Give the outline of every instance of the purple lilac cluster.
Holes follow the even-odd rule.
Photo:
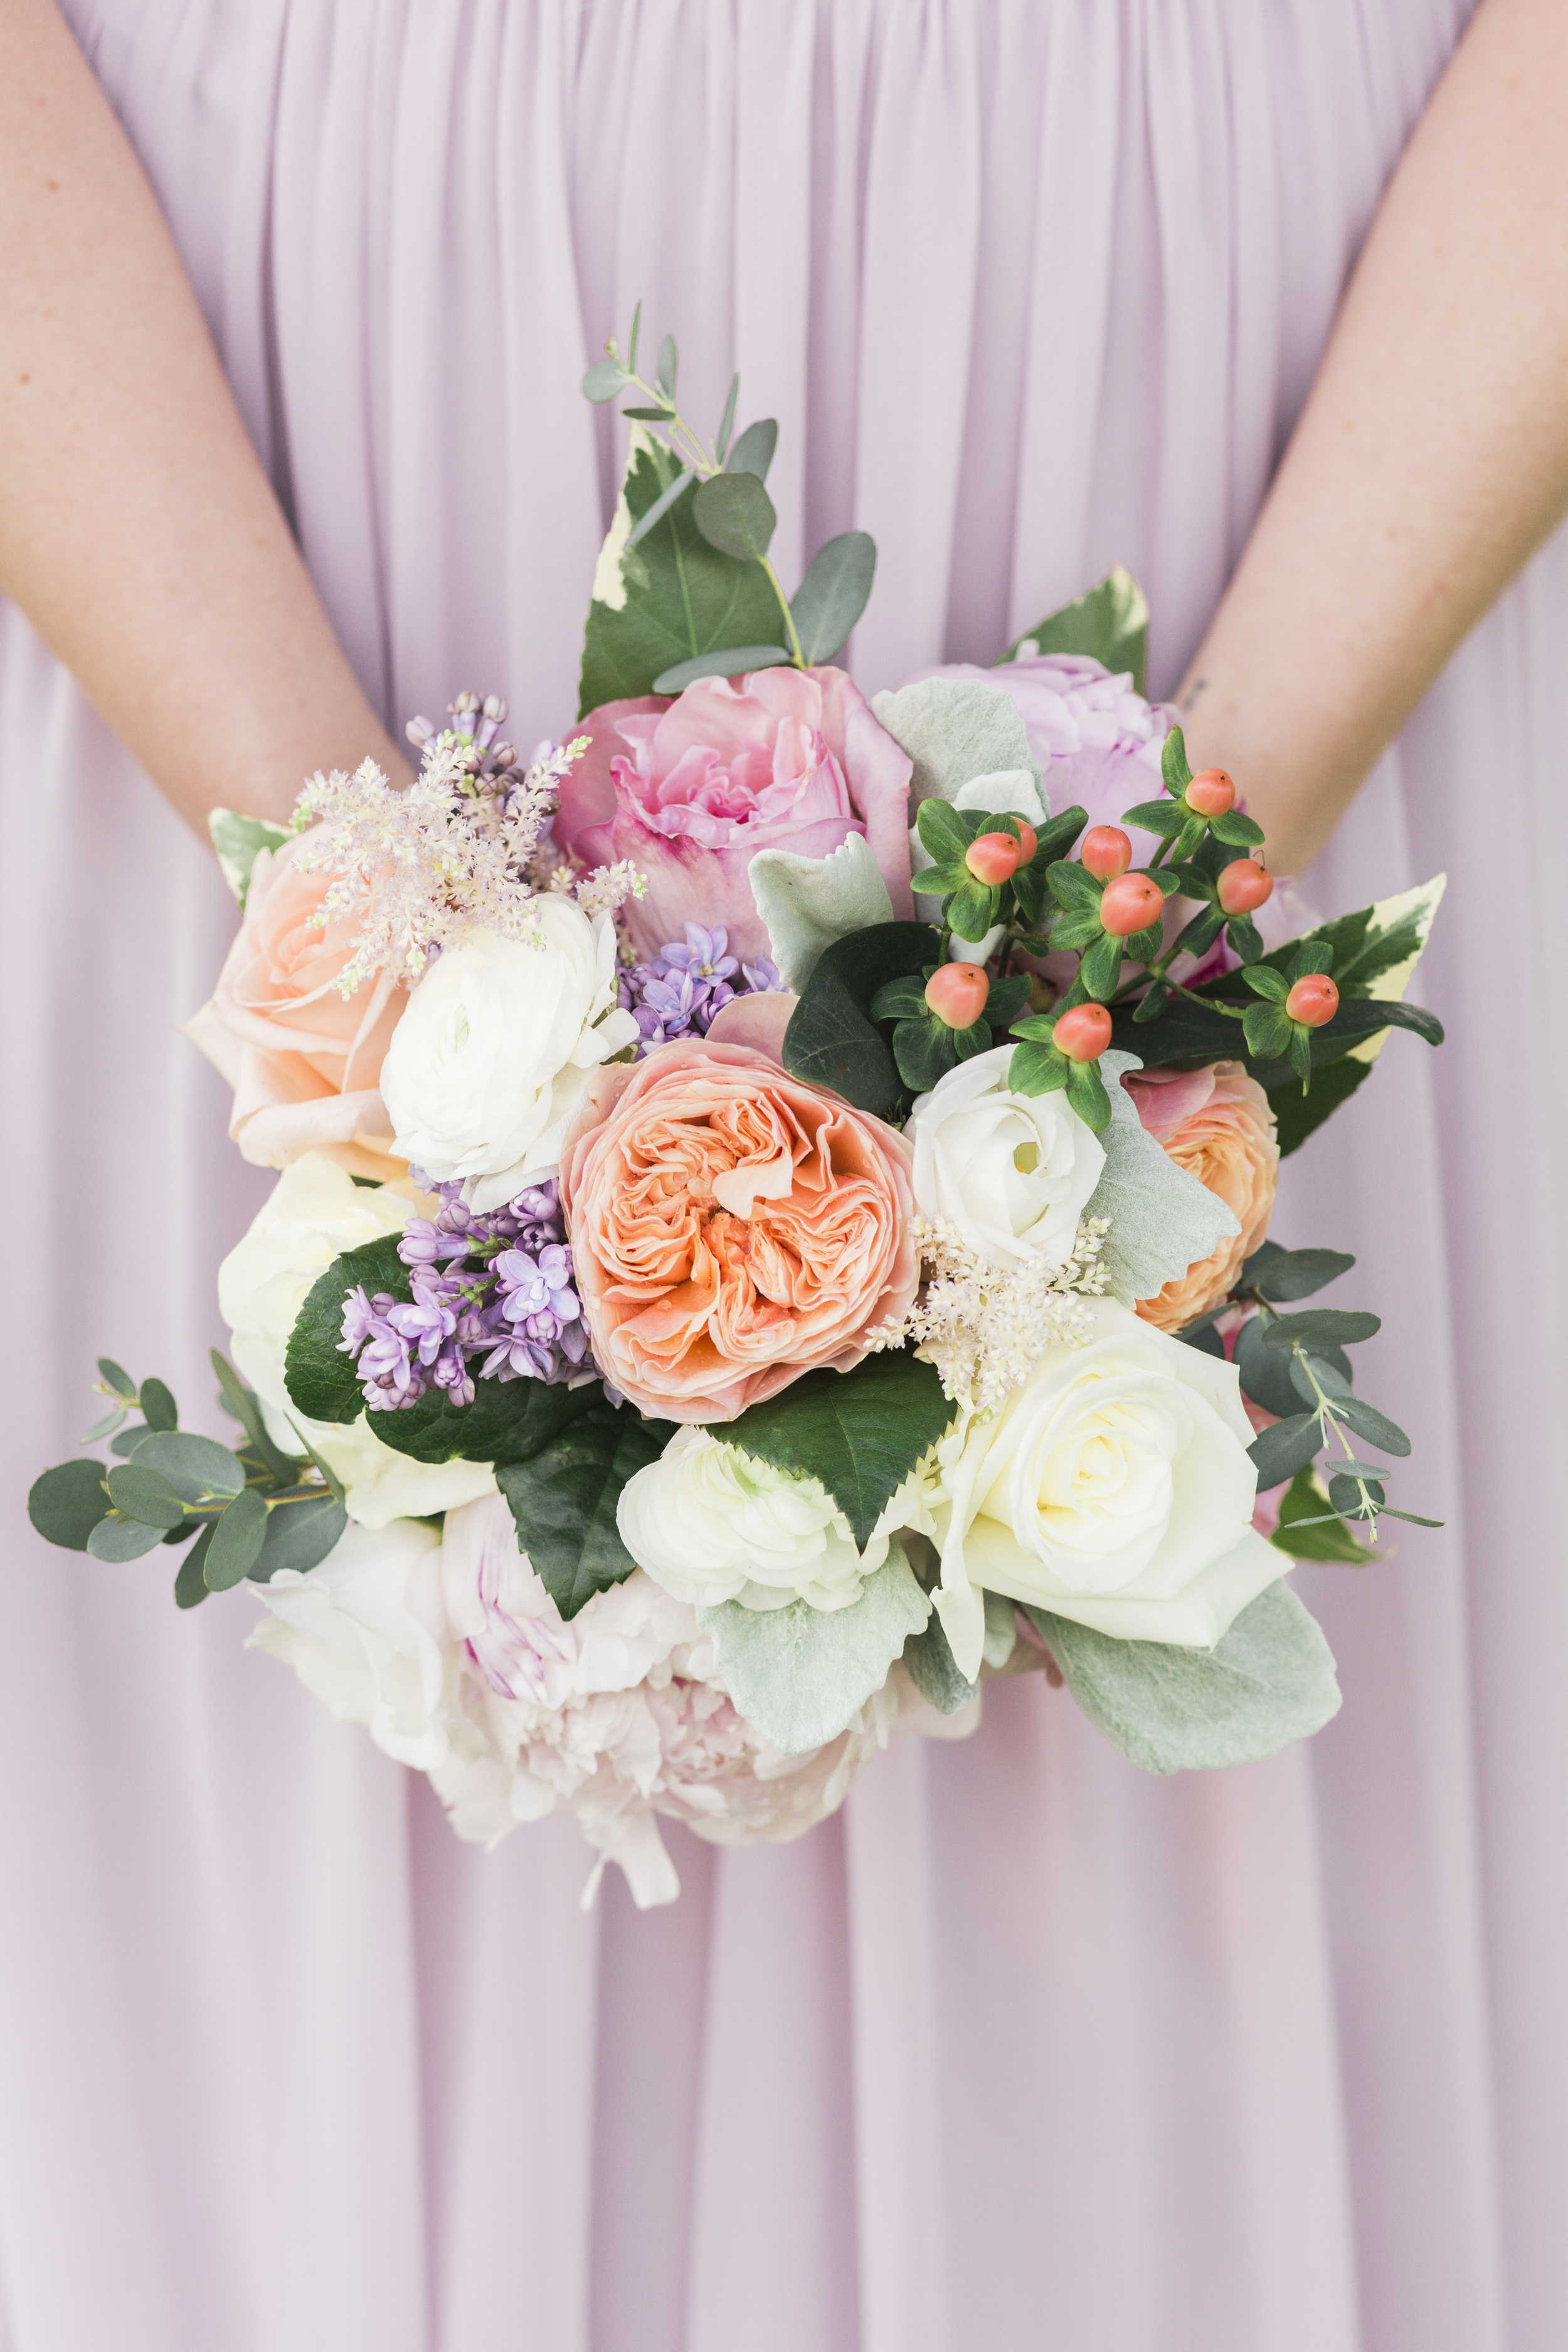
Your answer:
[[[653,960],[624,969],[619,981],[619,1005],[633,1013],[642,1033],[638,1059],[658,1045],[683,1036],[705,1034],[715,1015],[738,994],[781,992],[785,984],[774,965],[764,956],[744,966],[728,952],[727,930],[722,925],[710,929],[688,922],[685,943],[668,942]]]
[[[356,1287],[344,1300],[341,1349],[353,1355],[370,1409],[399,1409],[414,1404],[434,1386],[447,1391],[458,1406],[473,1402],[476,1377],[510,1381],[523,1376],[555,1381],[595,1373],[555,1181],[526,1189],[500,1210],[478,1215],[464,1205],[460,1183],[435,1184],[415,1170],[415,1180],[441,1201],[435,1219],[412,1219],[398,1240],[398,1255],[410,1272],[411,1302]]]

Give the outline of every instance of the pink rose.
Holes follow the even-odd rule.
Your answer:
[[[752,898],[746,868],[758,850],[775,846],[806,857],[826,857],[854,832],[867,837],[898,916],[910,918],[908,793],[912,766],[846,673],[832,667],[804,671],[779,667],[729,679],[700,679],[670,703],[655,697],[605,705],[584,723],[592,746],[563,786],[554,837],[573,856],[591,866],[629,858],[647,877],[647,896],[624,910],[632,943],[644,957],[682,936],[686,921],[727,927],[730,952],[747,961],[768,950],[768,936]]]
[[[830,1093],[790,1077],[771,1057],[746,1047],[693,1040],[669,1045],[638,1065],[598,1072],[563,1151],[560,1181],[577,1284],[598,1360],[608,1379],[647,1412],[679,1421],[727,1421],[813,1368],[849,1369],[868,1353],[872,1328],[908,1311],[920,1276],[910,1234],[912,1147],[898,1133]]]
[[[186,1025],[186,1032],[235,1090],[229,1132],[247,1161],[283,1168],[307,1151],[321,1150],[352,1172],[386,1179],[394,1135],[378,1087],[382,1066],[392,1034],[408,1001],[406,992],[384,971],[345,999],[332,984],[357,947],[358,923],[342,918],[321,929],[310,925],[333,878],[328,873],[298,871],[302,835],[255,859],[242,923],[208,1003]]]
[[[1275,1198],[1279,1157],[1274,1116],[1264,1089],[1236,1063],[1219,1062],[1191,1072],[1160,1067],[1127,1073],[1121,1083],[1135,1103],[1142,1125],[1172,1159],[1227,1204],[1241,1231],[1135,1309],[1139,1315],[1166,1331],[1176,1331],[1219,1302],[1232,1286],[1243,1263],[1266,1236]]]

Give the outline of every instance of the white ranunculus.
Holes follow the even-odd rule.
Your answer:
[[[382,1443],[366,1415],[350,1426],[314,1421],[300,1414],[288,1395],[284,1372],[286,1347],[300,1307],[316,1280],[337,1255],[388,1233],[401,1231],[414,1212],[416,1192],[410,1183],[363,1188],[327,1156],[311,1152],[283,1171],[247,1234],[219,1266],[219,1307],[231,1329],[233,1360],[258,1394],[271,1436],[284,1449],[298,1454],[300,1431],[344,1483],[351,1517],[376,1529],[401,1517],[433,1515],[495,1490],[489,1465],[463,1462],[421,1464]]]
[[[509,1200],[527,1180],[541,1181],[555,1171],[566,1127],[584,1094],[592,1069],[638,1038],[635,1018],[616,1006],[616,936],[608,915],[591,918],[569,898],[545,894],[537,902],[539,938],[536,945],[486,933],[441,956],[416,987],[383,1064],[381,1088],[400,1152],[438,1181],[465,1180],[471,1206],[483,1211]]]
[[[699,1425],[679,1429],[658,1461],[637,1472],[622,1490],[616,1521],[625,1546],[653,1580],[675,1598],[702,1607],[734,1600],[753,1610],[773,1610],[801,1599],[825,1612],[848,1607],[861,1597],[864,1576],[883,1566],[889,1551],[888,1533],[879,1526],[863,1555],[858,1550],[847,1518],[821,1482],[776,1469],[717,1439]]]
[[[1257,1477],[1247,1450],[1252,1437],[1234,1366],[1171,1339],[1110,1300],[1094,1305],[1095,1337],[1086,1346],[1052,1349],[989,1422],[973,1417],[939,1448],[944,1491],[933,1512],[942,1567],[936,1603],[958,1665],[972,1677],[978,1670],[984,1632],[983,1588],[1124,1638],[1212,1648],[1241,1609],[1285,1570],[1285,1558],[1251,1528]]]
[[[962,1063],[915,1101],[906,1130],[915,1148],[913,1187],[916,1204],[928,1218],[947,1221],[993,1262],[1020,1263],[1033,1255],[1059,1265],[1069,1257],[1080,1217],[1104,1171],[1105,1153],[1097,1137],[1058,1090],[1039,1096],[1015,1095],[1005,1084],[1014,1049],[1009,1043]]]
[[[440,1535],[418,1520],[403,1520],[377,1532],[351,1524],[331,1555],[310,1572],[282,1571],[256,1590],[268,1609],[251,1633],[248,1643],[293,1667],[300,1681],[340,1721],[364,1726],[383,1751],[401,1762],[427,1771],[447,1758],[449,1744],[446,1699],[450,1637],[441,1603]]]

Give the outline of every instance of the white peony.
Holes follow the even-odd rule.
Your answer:
[[[268,1609],[252,1632],[248,1643],[284,1662],[339,1721],[364,1726],[382,1750],[401,1762],[427,1771],[446,1757],[449,1746],[445,1695],[449,1637],[441,1604],[439,1534],[418,1520],[403,1520],[375,1533],[352,1523],[328,1558],[310,1572],[282,1571],[257,1590]]]
[[[288,1394],[284,1374],[285,1350],[298,1313],[315,1281],[338,1255],[405,1226],[419,1196],[407,1181],[372,1188],[356,1185],[347,1171],[322,1154],[310,1152],[284,1171],[247,1234],[223,1262],[218,1276],[219,1307],[231,1330],[233,1360],[258,1392],[274,1442],[297,1454],[301,1431],[343,1482],[351,1517],[377,1529],[400,1517],[431,1515],[495,1490],[489,1465],[465,1462],[423,1465],[383,1444],[363,1417],[351,1426],[313,1421],[298,1412]]]
[[[1233,1366],[1170,1338],[1110,1300],[1093,1305],[1095,1337],[1087,1346],[1052,1349],[991,1420],[972,1417],[937,1452],[944,1478],[932,1512],[942,1571],[935,1601],[957,1663],[973,1678],[979,1667],[984,1632],[983,1588],[1124,1638],[1212,1648],[1244,1606],[1285,1571],[1284,1557],[1251,1528],[1257,1477],[1247,1450],[1253,1437]]]
[[[393,1036],[381,1074],[381,1089],[400,1152],[437,1181],[466,1180],[469,1204],[481,1212],[512,1198],[526,1180],[542,1181],[555,1171],[567,1126],[583,1097],[593,1068],[639,1037],[634,1016],[617,1008],[615,925],[607,915],[591,918],[569,898],[544,894],[537,902],[540,940],[532,945],[485,933],[442,955],[418,983]]]
[[[1070,1257],[1079,1222],[1106,1165],[1103,1146],[1059,1090],[1036,1097],[1014,1094],[1005,1082],[1015,1047],[1008,1043],[957,1066],[915,1102],[905,1131],[914,1146],[913,1190],[917,1206],[930,1219],[948,1222],[993,1262],[1018,1264],[1034,1255],[1058,1265]]]
[[[712,1606],[732,1599],[753,1610],[773,1610],[802,1599],[821,1611],[836,1611],[860,1600],[864,1577],[884,1565],[889,1546],[886,1528],[874,1530],[863,1556],[856,1547],[847,1519],[821,1482],[777,1469],[714,1437],[704,1428],[691,1424],[678,1431],[658,1460],[636,1473],[621,1491],[616,1519],[623,1543],[663,1590],[694,1606]]]

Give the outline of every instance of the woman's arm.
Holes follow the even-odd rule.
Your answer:
[[[1484,0],[1394,174],[1368,237],[1309,400],[1237,571],[1180,692],[1194,761],[1227,767],[1269,834],[1269,864],[1298,872],[1314,856],[1371,766],[1463,636],[1568,509],[1568,13],[1564,0]]]
[[[407,771],[347,665],[247,437],[160,209],[123,133],[51,0],[0,0],[0,584],[76,675],[121,740],[195,827],[215,802],[282,817],[308,772],[375,756],[395,777]],[[221,757],[195,713],[221,713]]]

